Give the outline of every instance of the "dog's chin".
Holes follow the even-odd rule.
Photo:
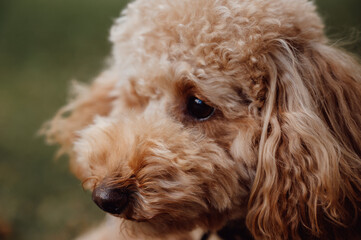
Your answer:
[[[188,218],[184,216],[179,218],[172,216],[168,213],[157,214],[157,215],[147,218],[143,216],[137,216],[130,208],[120,215],[113,215],[120,219],[126,227],[130,232],[136,235],[155,236],[155,237],[164,236],[170,234],[183,234],[187,232],[190,232],[197,228],[200,229],[210,229],[216,231],[220,229],[225,225],[227,221],[227,217],[219,213],[214,213],[216,212],[206,214],[206,213],[201,214],[198,218]]]
[[[180,233],[189,232],[193,230],[197,227],[196,223],[192,221],[181,221],[161,219],[161,217],[157,217],[150,219],[139,218],[127,217],[122,217],[118,216],[122,221],[123,226],[128,230],[130,234],[137,236],[141,235],[148,236],[161,237],[170,234],[170,233],[175,234]]]

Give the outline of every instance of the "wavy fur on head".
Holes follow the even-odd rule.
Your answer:
[[[315,10],[313,3],[305,0],[151,0],[137,0],[129,5],[112,29],[113,59],[110,67],[86,89],[79,92],[42,130],[50,142],[62,145],[61,151],[69,154],[75,174],[91,189],[100,185],[132,189],[131,203],[114,221],[123,222],[123,231],[139,236],[194,238],[194,228],[213,231],[232,228],[233,233],[240,237],[248,236],[243,226],[246,225],[254,239],[361,239],[361,66],[350,54],[330,45],[323,32],[323,25]],[[216,109],[214,114],[206,121],[196,121],[187,110],[187,102],[191,96],[195,96]],[[104,238],[111,239],[119,232],[119,224],[111,224],[96,233]],[[71,116],[62,116],[69,111]]]

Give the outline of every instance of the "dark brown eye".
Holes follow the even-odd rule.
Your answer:
[[[187,107],[188,114],[192,116],[194,118],[200,121],[202,121],[206,120],[212,116],[214,112],[214,108],[206,104],[201,100],[193,96],[192,96],[188,98]]]

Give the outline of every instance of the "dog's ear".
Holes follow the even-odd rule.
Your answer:
[[[300,239],[303,233],[319,236],[325,233],[324,222],[336,226],[328,230],[328,234],[351,225],[360,213],[361,191],[361,69],[359,64],[353,57],[342,51],[321,42],[313,42],[303,46],[284,40],[276,40],[267,57],[267,63],[269,67],[268,92],[266,105],[263,110],[264,118],[263,132],[260,141],[258,162],[256,175],[250,198],[247,225],[257,239]]]
[[[111,95],[111,91],[114,89],[115,79],[111,70],[109,70],[102,73],[89,87],[84,84],[74,83],[71,89],[71,97],[68,104],[60,109],[52,119],[46,123],[44,125],[40,131],[40,135],[45,135],[48,144],[59,144],[60,146],[57,156],[64,154],[68,154],[70,156],[71,170],[80,178],[82,178],[82,170],[75,163],[75,159],[73,151],[73,144],[77,137],[77,132],[92,123],[95,116],[99,115],[101,116],[109,114],[111,107],[111,102],[115,99]]]

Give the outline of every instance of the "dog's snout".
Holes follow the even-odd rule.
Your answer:
[[[128,204],[129,200],[129,191],[126,190],[128,189],[116,188],[108,187],[101,185],[100,185],[93,190],[92,197],[93,201],[97,204],[98,207],[102,209],[102,210],[111,214],[120,214],[124,211]]]

